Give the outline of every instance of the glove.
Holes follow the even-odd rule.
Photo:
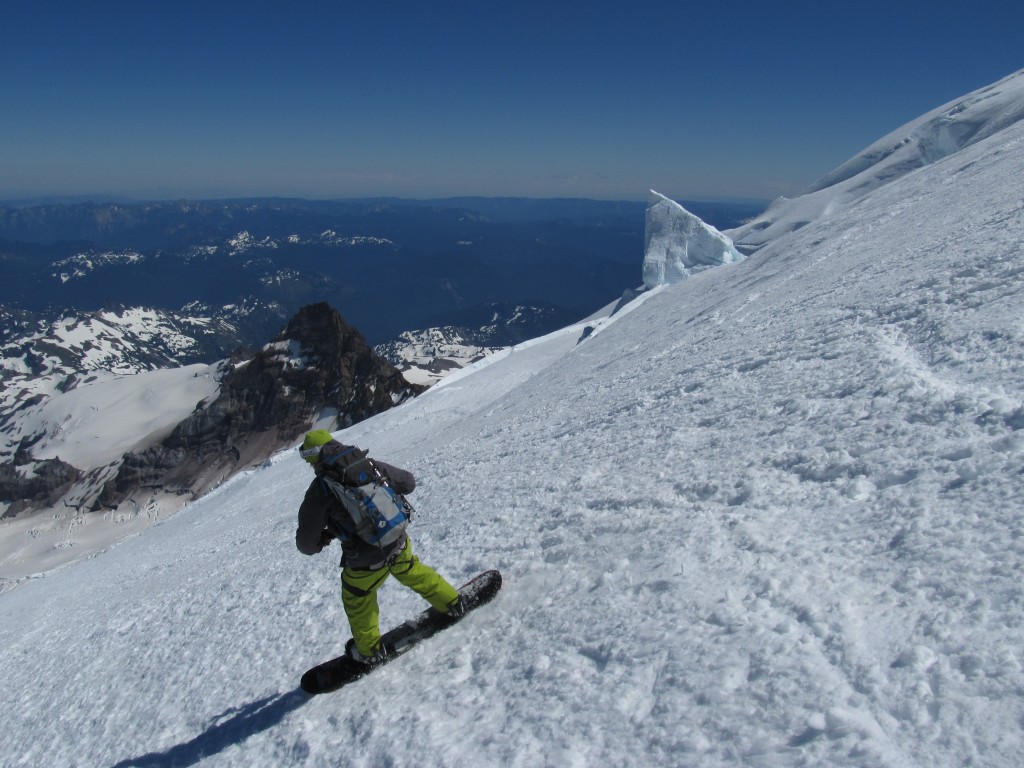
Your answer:
[[[320,535],[319,546],[320,550],[326,547],[334,540],[335,536],[328,530],[323,530]]]

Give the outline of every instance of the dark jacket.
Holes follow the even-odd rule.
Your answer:
[[[384,550],[345,531],[339,530],[331,515],[332,507],[341,511],[341,504],[323,485],[320,479],[323,464],[317,463],[317,476],[311,483],[299,508],[296,536],[296,545],[300,552],[307,555],[317,554],[334,538],[341,538],[344,566],[359,570],[373,570],[383,567],[388,559],[405,546],[405,535]],[[403,495],[410,493],[415,489],[415,479],[412,473],[374,459],[374,464],[385,476],[392,488]],[[333,441],[322,447],[323,457],[328,458],[352,447]]]

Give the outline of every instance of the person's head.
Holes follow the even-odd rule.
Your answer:
[[[314,430],[307,433],[302,444],[299,448],[299,452],[303,459],[315,467],[321,459],[321,451],[322,447],[333,440],[332,435],[326,430]]]

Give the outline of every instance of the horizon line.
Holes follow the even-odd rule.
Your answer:
[[[24,208],[50,206],[98,205],[125,205],[162,204],[185,202],[210,203],[231,203],[273,201],[285,201],[319,203],[396,202],[431,203],[440,203],[464,200],[563,202],[579,201],[583,202],[606,203],[646,204],[647,193],[641,197],[603,198],[578,196],[481,195],[477,194],[449,195],[437,197],[422,197],[394,195],[376,195],[333,197],[324,197],[293,195],[249,195],[138,197],[126,194],[99,193],[95,194],[47,194],[20,196],[0,199],[0,207]],[[683,196],[665,195],[675,200],[703,203],[744,205],[766,205],[772,202],[770,198],[738,196]]]

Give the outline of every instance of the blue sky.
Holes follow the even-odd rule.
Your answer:
[[[878,138],[922,113],[1024,67],[1024,2],[716,2],[467,2],[245,2],[136,0],[93,3],[19,0],[0,7],[0,199],[50,195],[122,195],[149,198],[285,195],[321,198],[391,195],[422,198],[466,195],[642,199],[651,187],[676,198],[770,197],[797,192]]]

